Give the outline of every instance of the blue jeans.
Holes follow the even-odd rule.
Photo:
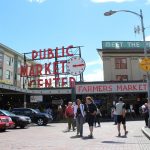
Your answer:
[[[80,132],[80,136],[84,135],[83,134],[83,129],[84,119],[82,115],[81,114],[76,117],[76,121],[77,133],[78,135]]]

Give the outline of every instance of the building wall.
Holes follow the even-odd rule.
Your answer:
[[[118,53],[106,53],[105,55],[105,52],[102,56],[103,61],[104,75],[104,81],[114,81],[118,80],[116,78],[117,75],[126,75],[128,76],[128,80],[142,80],[144,79],[144,75],[146,75],[146,73],[140,69],[139,64],[139,60],[142,56],[143,58],[143,54],[133,53],[135,54],[127,53],[122,53],[124,54]],[[115,66],[115,58],[126,58],[127,60],[127,69],[116,69]]]
[[[0,44],[0,57],[2,54],[3,60],[2,64],[0,61],[0,69],[2,69],[2,77],[0,77],[0,83],[8,84],[13,85],[17,87],[23,88],[23,79],[24,78],[20,77],[20,66],[24,64],[24,62],[23,55],[22,55],[15,51],[11,49],[4,45]],[[9,72],[7,71],[10,71],[10,78],[6,78],[9,76],[5,75]],[[10,64],[7,63],[8,59],[10,59]],[[0,60],[1,62],[1,57]],[[26,87],[27,89],[27,86]]]

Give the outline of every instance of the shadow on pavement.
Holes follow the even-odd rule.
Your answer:
[[[82,138],[78,135],[74,135],[76,136],[74,136],[69,137],[73,139],[78,138]]]
[[[94,139],[92,136],[92,138],[88,136],[85,136],[81,138],[84,140],[89,140]]]
[[[102,141],[102,143],[115,144],[124,144],[126,142],[122,142],[112,141]]]

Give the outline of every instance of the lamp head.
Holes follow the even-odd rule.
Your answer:
[[[114,11],[110,10],[110,11],[104,13],[104,16],[110,16],[117,12],[118,11]]]

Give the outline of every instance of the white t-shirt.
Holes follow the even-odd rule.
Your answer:
[[[116,115],[122,115],[123,110],[125,109],[125,105],[122,101],[118,101],[120,102],[116,103]]]

